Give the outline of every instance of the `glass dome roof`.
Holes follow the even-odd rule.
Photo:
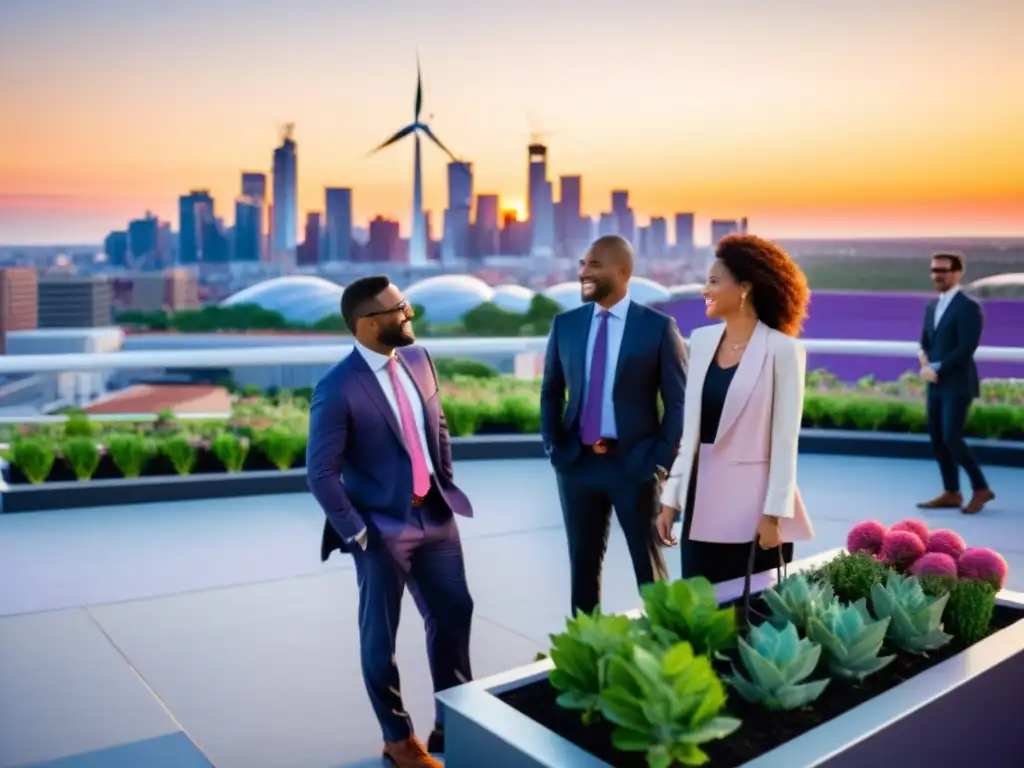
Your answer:
[[[634,277],[630,279],[629,289],[632,300],[645,304],[666,301],[672,298],[669,290],[655,281],[642,277]],[[578,281],[567,281],[545,289],[544,294],[567,310],[580,306],[583,302],[580,294],[580,286]]]
[[[320,277],[292,275],[264,281],[237,292],[223,301],[220,305],[225,307],[246,304],[255,304],[266,310],[280,312],[290,323],[314,324],[322,319],[340,311],[340,300],[344,287]]]
[[[453,324],[460,322],[464,314],[482,304],[493,300],[495,291],[480,279],[469,275],[442,275],[421,280],[404,291],[407,300],[424,311],[428,323]]]
[[[494,288],[492,302],[501,308],[513,313],[524,314],[528,311],[535,292],[528,288],[518,285],[501,285]]]
[[[693,298],[698,297],[703,290],[704,286],[700,283],[690,283],[673,286],[668,289],[671,299]]]
[[[568,281],[549,287],[543,291],[544,295],[561,306],[565,309],[572,309],[582,305],[582,300],[580,290],[580,285],[578,281]]]

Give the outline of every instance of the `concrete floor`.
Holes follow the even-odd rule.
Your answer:
[[[340,555],[321,565],[318,554],[322,514],[308,494],[0,516],[0,768],[42,765],[63,768],[332,768],[379,765],[379,732],[365,695],[358,667],[355,581],[350,561]],[[562,625],[568,602],[568,574],[564,535],[553,477],[543,461],[461,462],[456,476],[476,506],[477,518],[460,522],[475,603],[473,669],[478,678],[528,663]],[[929,462],[814,456],[803,456],[800,469],[801,488],[817,529],[817,540],[798,548],[798,557],[842,545],[851,523],[871,516],[890,523],[911,515],[960,531],[972,545],[997,547],[1011,564],[1010,587],[1024,590],[1024,471],[995,468],[988,475],[1000,498],[981,515],[967,519],[954,510],[918,515],[913,503],[937,491],[938,470]],[[421,621],[408,599],[397,650],[407,707],[424,732],[431,726],[432,704]],[[621,534],[614,532],[606,565],[604,608],[619,611],[636,606],[638,599]],[[671,552],[672,575],[679,576],[678,554]]]

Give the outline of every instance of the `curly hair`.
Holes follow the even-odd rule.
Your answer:
[[[759,319],[769,327],[791,336],[798,336],[807,315],[810,293],[805,274],[792,258],[776,244],[755,235],[735,234],[724,237],[716,247],[715,254],[739,284],[746,281],[752,285],[751,294],[754,309]]]

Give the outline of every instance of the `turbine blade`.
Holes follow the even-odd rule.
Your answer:
[[[427,136],[431,140],[455,162],[459,162],[454,154],[439,140],[429,127],[428,125],[422,124],[419,127]]]
[[[411,124],[402,129],[397,132],[387,140],[374,149],[367,153],[367,156],[372,155],[393,144],[399,141],[414,131],[416,128],[416,124]]]
[[[421,73],[418,52],[417,53],[417,86],[415,106],[415,118],[414,122],[419,122],[422,106],[423,97]]]

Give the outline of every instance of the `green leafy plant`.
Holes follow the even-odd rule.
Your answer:
[[[64,424],[63,434],[66,439],[80,437],[94,437],[97,431],[96,425],[90,421],[89,416],[83,411],[76,410],[66,413],[67,418]]]
[[[804,682],[816,669],[821,655],[821,646],[799,637],[796,626],[790,621],[779,630],[769,622],[751,628],[749,642],[740,637],[738,641],[740,658],[749,678],[744,677],[734,666],[732,675],[725,677],[725,682],[735,688],[744,699],[771,709],[791,710],[808,705],[820,696],[829,683],[828,679]]]
[[[603,615],[598,607],[591,616],[579,611],[575,618],[567,620],[566,632],[551,636],[552,648],[549,656],[555,665],[549,674],[550,685],[561,692],[556,702],[563,708],[582,711],[581,720],[589,725],[598,711],[600,694],[604,690],[609,659],[614,655],[628,653],[634,622],[622,615]]]
[[[297,458],[304,452],[306,445],[306,435],[298,434],[275,428],[264,432],[260,438],[260,448],[270,461],[279,469],[283,471],[292,468]]]
[[[185,476],[190,475],[196,463],[197,455],[196,447],[190,439],[183,435],[174,435],[161,442],[160,446],[161,452],[171,463],[177,475]]]
[[[31,438],[16,441],[11,451],[11,460],[21,471],[31,484],[40,484],[46,481],[53,467],[56,457],[56,453],[51,443],[45,440],[36,438]]]
[[[837,598],[842,602],[851,603],[870,598],[872,587],[884,581],[888,572],[886,566],[868,554],[842,552],[812,573],[812,579],[829,583]]]
[[[617,749],[629,752],[646,752],[649,768],[669,768],[674,765],[695,766],[705,764],[709,758],[699,745],[731,735],[741,726],[741,720],[719,715],[726,701],[725,687],[706,656],[697,656],[689,643],[681,642],[667,650],[660,658],[641,647],[633,646],[630,657],[610,657],[607,671],[607,687],[600,696],[600,709],[605,719],[616,725],[611,739]]]
[[[995,606],[996,590],[989,582],[967,579],[956,581],[949,593],[949,598],[945,611],[946,629],[962,642],[969,645],[984,639],[988,634]]]
[[[874,620],[868,612],[865,600],[859,600],[849,606],[835,602],[819,614],[809,617],[807,632],[808,639],[822,646],[828,655],[828,667],[831,674],[839,679],[859,683],[868,676],[882,669],[894,660],[895,656],[878,656],[889,625],[889,619]]]
[[[891,571],[885,585],[877,584],[872,588],[872,609],[877,618],[890,620],[886,635],[894,646],[910,653],[923,654],[948,644],[954,637],[943,631],[942,618],[949,594],[933,597],[927,596],[914,576],[906,577]]]
[[[63,447],[63,451],[78,481],[85,481],[91,479],[98,467],[101,459],[101,453],[93,437],[76,437],[68,440]]]
[[[719,609],[713,585],[703,576],[671,582],[658,581],[644,585],[640,590],[651,635],[666,647],[682,641],[689,642],[698,653],[711,655],[734,646],[737,634],[736,611],[734,606]]]
[[[764,590],[761,595],[771,612],[769,621],[779,629],[791,622],[799,631],[806,631],[808,617],[822,610],[832,603],[835,599],[831,585],[827,582],[817,582],[810,580],[803,574],[798,573],[790,576],[774,587]]]
[[[153,454],[153,448],[149,440],[137,435],[124,434],[112,436],[108,443],[107,448],[115,465],[125,478],[135,478],[139,477]]]
[[[211,450],[222,463],[228,472],[240,472],[244,465],[248,452],[250,443],[247,438],[242,438],[230,432],[224,432],[216,436],[211,446]]]

